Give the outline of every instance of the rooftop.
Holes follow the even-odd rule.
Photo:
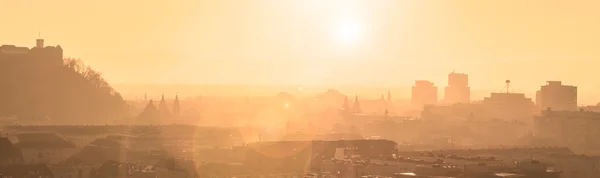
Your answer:
[[[22,133],[16,135],[16,140],[15,145],[20,148],[75,148],[76,146],[72,143],[63,138],[55,133]]]
[[[583,111],[585,110],[575,111],[559,111],[547,110],[542,112],[542,116],[545,117],[564,117],[575,118],[573,117],[582,118],[587,118],[600,119],[600,114],[599,112]]]

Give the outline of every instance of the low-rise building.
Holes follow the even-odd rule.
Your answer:
[[[24,165],[20,164],[22,165],[16,165],[0,166],[0,178],[24,178],[28,177],[43,178],[54,178],[54,176],[50,169],[47,165],[43,164],[38,164]]]
[[[76,152],[75,145],[59,135],[55,133],[21,133],[14,136],[9,137],[14,145],[20,149],[23,157],[23,162],[26,164],[51,164],[58,163],[64,160]]]
[[[600,153],[600,128],[600,113],[584,111],[560,111],[546,110],[534,120],[534,128],[535,138],[546,144],[560,145],[567,146],[575,151],[579,153],[598,154]]]
[[[546,86],[541,86],[540,90],[536,92],[536,103],[539,109],[544,110],[548,108],[554,110],[577,111],[577,87],[575,86],[562,85],[562,81],[548,81]]]
[[[523,122],[530,122],[535,113],[535,105],[531,99],[520,93],[492,93],[489,97],[485,97],[482,101],[465,104],[440,105],[436,106],[426,106],[422,113],[422,118],[429,120],[472,120],[470,119],[479,120],[497,120]]]
[[[14,146],[11,142],[7,137],[0,137],[0,166],[11,165],[18,164],[22,164],[23,160],[23,158],[20,149]]]

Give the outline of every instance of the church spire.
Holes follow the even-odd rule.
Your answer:
[[[347,94],[344,99],[344,102],[342,108],[345,109],[349,109],[349,104]]]
[[[387,102],[390,103],[392,102],[391,95],[391,93],[389,89],[388,91],[387,98]]]
[[[158,107],[159,112],[163,118],[168,118],[170,116],[170,112],[169,110],[163,94],[161,100],[159,104],[159,109]]]
[[[352,110],[353,110],[354,113],[361,113],[362,111],[360,107],[360,103],[359,102],[358,97],[356,94],[355,99]]]
[[[175,99],[173,106],[173,110],[172,113],[174,117],[179,117],[180,115],[180,103],[178,98],[178,94],[176,94]]]

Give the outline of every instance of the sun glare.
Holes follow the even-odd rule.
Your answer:
[[[335,24],[333,34],[335,36],[336,40],[343,44],[352,44],[356,43],[359,39],[361,34],[361,30],[359,25],[356,21],[352,20],[340,20]]]

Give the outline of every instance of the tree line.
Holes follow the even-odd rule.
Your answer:
[[[55,122],[76,123],[100,123],[107,120],[117,119],[126,115],[127,109],[126,104],[119,93],[114,90],[106,81],[103,77],[101,73],[84,64],[81,60],[77,59],[67,58],[61,66],[49,66],[32,62],[10,62],[0,61],[0,117],[15,117],[19,119],[35,119],[50,120]]]

